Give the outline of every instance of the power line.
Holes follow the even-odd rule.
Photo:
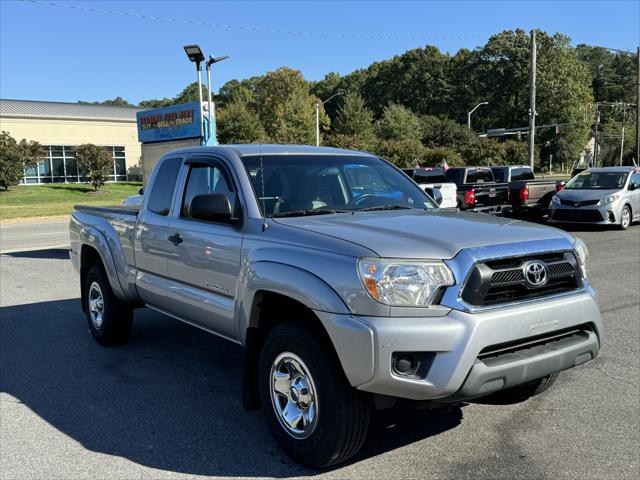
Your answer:
[[[64,4],[41,0],[19,0],[39,5],[63,8],[92,13],[129,17],[147,20],[200,26],[212,28],[275,34],[313,37],[368,40],[440,40],[483,39],[487,36],[475,35],[428,35],[424,34],[414,35],[376,35],[341,33],[327,32],[292,31],[269,27],[259,27],[229,24],[215,23],[196,20],[167,17],[160,17],[151,15],[74,5]]]

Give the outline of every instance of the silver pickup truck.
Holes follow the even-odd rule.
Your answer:
[[[92,334],[101,345],[122,344],[130,334],[134,308],[145,306],[244,346],[243,401],[247,409],[262,407],[272,435],[289,455],[305,465],[320,468],[345,461],[359,450],[367,433],[371,409],[391,407],[398,398],[442,406],[490,395],[518,401],[547,389],[561,371],[594,359],[603,341],[603,328],[595,293],[587,279],[587,249],[579,239],[554,228],[486,215],[440,210],[432,199],[401,171],[380,158],[363,152],[302,146],[232,145],[177,150],[162,157],[151,175],[140,207],[76,207],[70,220],[71,260],[80,277],[82,303]]]

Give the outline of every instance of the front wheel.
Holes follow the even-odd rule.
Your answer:
[[[337,363],[326,354],[311,334],[301,327],[291,324],[282,324],[270,331],[263,345],[259,366],[259,382],[261,402],[270,431],[286,453],[301,464],[314,468],[323,468],[345,461],[357,453],[361,447],[367,434],[370,417],[369,403],[349,384]]]
[[[632,219],[631,211],[628,205],[625,205],[622,210],[621,215],[621,221],[619,227],[620,229],[625,230],[631,225]]]

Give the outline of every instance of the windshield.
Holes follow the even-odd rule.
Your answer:
[[[565,189],[599,190],[611,190],[624,188],[623,187],[629,172],[596,172],[586,171],[579,174],[570,181],[565,187]]]
[[[259,203],[264,215],[270,217],[336,213],[352,211],[403,209],[434,209],[438,206],[432,199],[404,174],[379,158],[366,156],[292,155],[262,155],[262,171],[259,156],[242,156],[243,162],[251,179]]]

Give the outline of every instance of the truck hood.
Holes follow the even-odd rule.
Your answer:
[[[556,194],[560,199],[572,201],[581,201],[598,200],[604,197],[612,195],[620,192],[620,189],[604,190],[591,190],[583,189],[585,190],[575,189],[564,189]]]
[[[536,224],[482,214],[451,211],[423,211],[418,209],[383,212],[366,212],[350,214],[340,214],[309,217],[273,218],[277,223],[337,238],[360,245],[371,250],[382,257],[393,258],[429,258],[448,259],[454,257],[461,249],[524,242],[564,239],[573,244],[574,237],[558,229]]]

